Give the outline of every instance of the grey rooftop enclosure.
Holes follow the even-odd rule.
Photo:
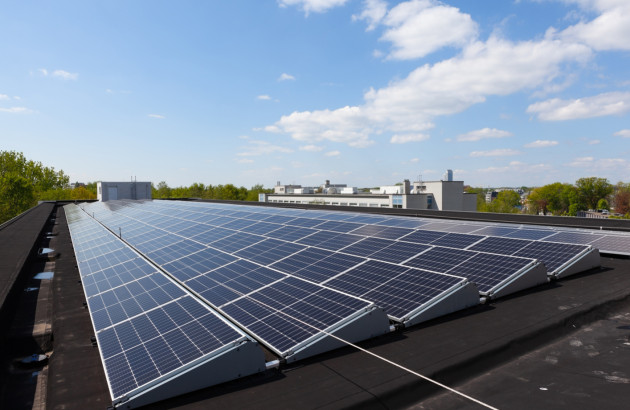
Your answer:
[[[128,182],[107,182],[99,181],[97,184],[97,200],[104,202],[112,200],[129,199],[135,200],[148,199],[152,199],[152,193],[151,182],[138,182],[134,181]]]

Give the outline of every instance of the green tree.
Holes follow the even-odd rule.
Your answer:
[[[579,209],[579,205],[576,201],[575,187],[570,184],[557,182],[536,188],[531,191],[528,197],[528,208],[531,213],[536,213],[541,212],[546,213],[550,212],[555,215],[565,215],[569,214],[569,209],[572,203],[576,203]]]
[[[614,187],[605,178],[589,177],[587,178],[581,178],[576,181],[575,185],[577,189],[580,200],[590,209],[596,209],[599,200],[607,198],[614,191]]]
[[[27,178],[13,173],[10,173],[0,177],[0,221],[3,222],[16,216],[33,206],[35,202],[35,197],[34,188]]]
[[[597,209],[600,210],[610,210],[608,202],[606,199],[603,198],[599,200],[597,204]]]
[[[495,200],[488,207],[489,212],[508,213],[515,213],[519,212],[519,208],[521,204],[520,200],[520,196],[517,192],[510,190],[506,190],[499,192]]]
[[[11,151],[0,151],[0,223],[25,211],[36,204],[37,199],[58,199],[53,195],[66,195],[64,190],[68,189],[69,178],[61,171],[57,171],[51,167],[45,167],[39,162],[27,160],[22,153]]]
[[[625,215],[630,213],[630,183],[619,182],[615,187],[615,192],[613,198],[613,204],[615,213],[619,213]]]
[[[154,198],[170,198],[171,196],[171,189],[167,184],[165,181],[160,181],[155,188],[152,193]]]

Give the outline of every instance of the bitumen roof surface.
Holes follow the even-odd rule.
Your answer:
[[[409,369],[442,382],[496,408],[627,408],[630,398],[630,259],[603,255],[601,259],[602,267],[422,324],[361,343],[360,347]],[[150,406],[157,409],[238,408],[314,409],[319,408],[447,408],[482,408],[481,406],[434,385],[406,371],[351,347],[346,347],[256,375],[173,398]],[[42,400],[48,409],[89,409],[107,408],[111,403],[98,350],[90,341],[94,333],[87,310],[63,210],[57,207],[55,248],[60,254],[55,263],[52,304],[53,346],[47,368],[47,388]]]

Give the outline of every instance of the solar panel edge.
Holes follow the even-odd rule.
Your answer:
[[[225,347],[215,354],[208,354],[186,364],[175,370],[138,387],[121,396],[113,398],[112,405],[115,409],[121,406],[127,408],[134,408],[148,405],[165,399],[183,394],[257,373],[263,372],[266,368],[264,354],[256,342],[249,341]]]
[[[462,277],[462,282],[454,285],[440,294],[440,295],[431,299],[431,303],[426,303],[411,311],[403,318],[399,320],[406,328],[421,323],[478,305],[481,303],[479,291],[474,283]]]

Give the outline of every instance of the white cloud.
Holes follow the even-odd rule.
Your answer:
[[[509,137],[513,135],[511,132],[494,128],[484,128],[477,130],[471,131],[467,133],[458,135],[456,139],[461,142],[473,142],[478,141],[483,139],[494,138],[500,138]]]
[[[156,114],[148,114],[148,117],[158,119],[165,119],[166,117],[164,115]]]
[[[590,97],[570,100],[564,100],[557,98],[532,104],[527,108],[527,112],[536,114],[540,120],[549,121],[558,121],[589,118],[613,115],[620,115],[630,111],[630,92],[609,92]]]
[[[10,97],[8,95],[4,94],[0,94],[0,100],[10,100]]]
[[[590,1],[582,0],[573,0],[585,9],[593,9],[601,13],[598,17],[590,21],[582,21],[566,29],[559,33],[559,37],[566,41],[581,42],[588,45],[596,50],[630,50],[630,2],[623,0],[594,0]]]
[[[571,162],[565,165],[572,167],[579,168],[581,172],[593,173],[602,175],[613,172],[616,175],[630,173],[630,163],[628,160],[620,158],[595,158],[591,156],[586,157],[580,157],[576,158]]]
[[[48,76],[48,70],[44,68],[41,68],[37,70],[44,76]]]
[[[524,145],[524,147],[529,148],[539,148],[555,146],[559,144],[559,142],[558,141],[548,140],[537,140],[530,143]]]
[[[244,164],[254,163],[254,160],[246,158],[242,158],[237,160],[237,163]]]
[[[325,156],[332,157],[338,156],[342,153],[340,151],[336,150],[332,151],[331,151],[324,154]]]
[[[304,11],[307,16],[310,12],[321,13],[325,12],[332,8],[344,5],[348,0],[277,0],[280,7],[296,6],[297,7]]]
[[[430,138],[429,135],[423,134],[405,134],[401,135],[397,134],[391,137],[390,142],[394,144],[402,144],[412,142],[419,142],[428,140]]]
[[[258,98],[256,99],[261,100],[271,100],[271,97],[268,95],[260,95],[256,97]]]
[[[312,145],[307,145],[299,147],[300,152],[301,151],[312,152],[319,152],[323,150],[323,147],[321,146],[314,145],[310,144]]]
[[[336,142],[346,143],[351,146],[364,147],[374,143],[368,137],[370,131],[367,127],[365,117],[360,107],[345,107],[334,111],[326,110],[307,112],[295,112],[287,116],[283,116],[274,126],[265,127],[268,132],[289,132],[295,140],[308,142],[317,142],[326,140]]]
[[[278,79],[278,81],[290,81],[295,80],[295,77],[292,75],[286,73],[282,73]]]
[[[387,13],[387,3],[383,0],[364,0],[363,5],[363,9],[361,14],[352,16],[352,21],[358,21],[363,20],[367,22],[368,26],[365,31],[370,31],[376,28],[377,26]]]
[[[630,138],[630,129],[624,129],[614,133],[613,135],[625,138]]]
[[[274,145],[266,141],[258,140],[248,140],[250,146],[244,147],[245,151],[236,154],[239,156],[254,156],[267,155],[275,153],[289,153],[294,151],[290,149],[285,147]]]
[[[13,113],[30,113],[31,111],[32,110],[25,108],[27,107],[14,107],[6,108],[0,107],[0,112]]]
[[[588,143],[590,145],[596,145],[601,143],[601,141],[597,139],[593,139],[595,140],[589,140]]]
[[[542,163],[538,164],[529,164],[518,161],[511,161],[507,166],[499,167],[489,167],[477,171],[483,173],[498,174],[496,175],[513,173],[526,174],[534,174],[542,172],[547,172],[552,169],[551,165]]]
[[[393,81],[387,86],[377,90],[371,89],[364,94],[364,104],[357,106],[347,106],[342,108],[297,112],[283,116],[274,124],[266,127],[267,131],[289,133],[294,139],[311,143],[326,140],[346,143],[353,146],[366,146],[372,143],[371,137],[389,131],[397,133],[418,133],[434,127],[432,121],[435,117],[458,113],[475,104],[484,102],[487,96],[509,94],[546,85],[561,77],[566,64],[586,62],[592,55],[591,49],[583,45],[565,43],[547,38],[536,41],[512,42],[492,36],[487,42],[475,42],[467,46],[460,55],[432,65],[426,64],[414,70],[405,78]]]
[[[418,163],[420,161],[419,158],[414,158],[409,161],[412,163]]]
[[[505,156],[512,156],[520,154],[520,152],[516,150],[510,149],[493,149],[495,150],[481,151],[472,151],[470,154],[471,157],[484,157]]]
[[[72,73],[62,70],[56,70],[52,72],[52,76],[66,80],[77,80],[78,78],[78,73]]]
[[[393,49],[388,58],[403,60],[419,58],[431,53],[445,46],[463,46],[477,37],[477,25],[468,14],[461,13],[457,8],[446,5],[434,0],[411,0],[397,5],[391,9],[383,20],[383,24],[388,27],[381,39],[392,43]]]

